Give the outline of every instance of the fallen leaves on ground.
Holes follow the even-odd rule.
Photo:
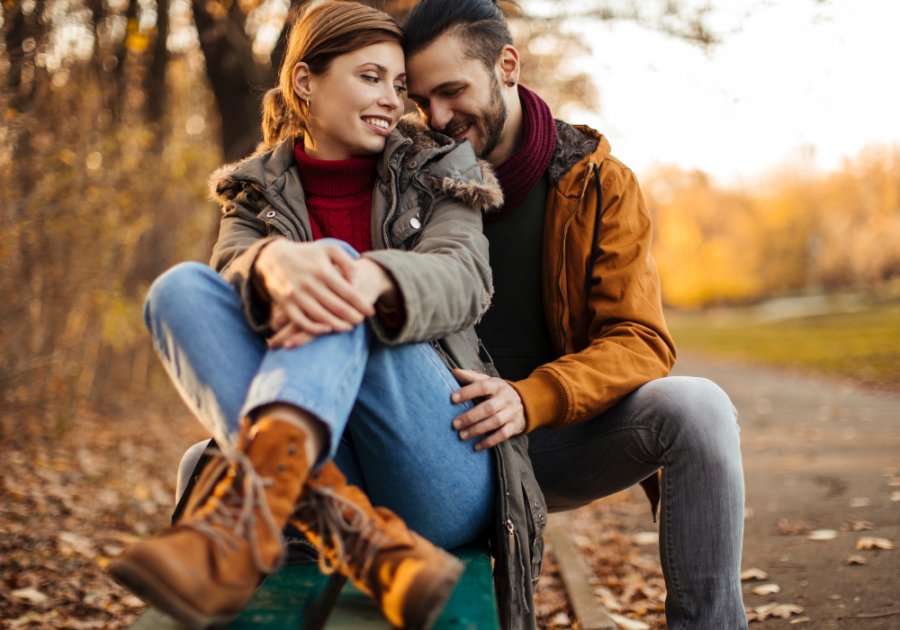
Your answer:
[[[869,562],[863,556],[857,555],[852,555],[847,558],[846,565],[864,565]]]
[[[807,524],[803,522],[792,521],[786,518],[781,518],[778,522],[778,531],[780,534],[793,535],[803,534],[809,531],[809,528]]]
[[[742,581],[747,580],[766,580],[770,577],[768,573],[758,568],[751,568],[746,570],[741,573],[740,578]]]
[[[871,530],[874,528],[874,524],[869,521],[860,519],[847,522],[842,529],[845,531],[852,531],[856,532],[861,531]]]
[[[597,600],[615,615],[616,623],[623,629],[659,630],[666,628],[664,611],[666,590],[656,545],[649,543],[652,533],[654,540],[658,540],[658,533],[646,531],[653,526],[647,501],[636,489],[619,493],[567,514],[567,527],[572,540],[582,553],[593,574],[592,583]],[[553,559],[552,548],[548,545],[543,572],[535,593],[538,627],[543,628],[561,628],[554,621],[561,619],[558,614],[565,612],[572,622],[570,628],[579,629],[579,623],[570,607]]]
[[[771,616],[778,617],[782,619],[790,619],[791,615],[803,613],[804,608],[793,604],[779,604],[775,602],[764,605],[746,609],[747,617],[749,622],[766,620]]]
[[[3,450],[0,459],[0,628],[31,630],[113,630],[126,627],[146,608],[142,601],[113,582],[104,570],[108,562],[128,545],[166,526],[172,508],[176,465],[185,449],[204,435],[198,424],[182,406],[156,405],[153,413],[128,408],[106,415],[82,410],[67,427],[47,426],[40,419],[13,412],[1,414],[0,429]],[[142,484],[147,490],[140,500],[134,497],[134,488]]]
[[[836,530],[828,529],[821,529],[819,530],[815,530],[810,533],[809,540],[818,541],[823,541],[832,540],[837,538],[838,534]]]
[[[857,550],[878,549],[889,550],[894,549],[894,543],[886,538],[874,537],[863,537],[858,540],[856,547]]]
[[[752,588],[752,593],[763,596],[771,594],[779,593],[781,589],[778,584],[771,583],[758,586]]]
[[[632,619],[616,614],[611,614],[610,616],[617,625],[624,630],[649,630],[653,627],[642,621]]]

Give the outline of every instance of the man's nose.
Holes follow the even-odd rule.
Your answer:
[[[431,119],[430,123],[432,128],[436,131],[442,132],[452,120],[454,116],[453,110],[447,107],[432,103],[431,108]]]

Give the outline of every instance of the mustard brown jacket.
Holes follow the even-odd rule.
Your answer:
[[[563,428],[594,418],[646,382],[668,375],[676,359],[675,345],[667,330],[662,309],[659,277],[651,252],[651,219],[634,173],[610,154],[610,145],[601,134],[585,126],[572,126],[557,120],[557,145],[548,170],[551,185],[546,204],[542,258],[542,290],[545,316],[557,359],[540,367],[524,380],[512,383],[524,403],[528,433],[538,427]]]

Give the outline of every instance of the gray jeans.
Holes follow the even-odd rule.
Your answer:
[[[667,587],[666,614],[669,630],[728,630],[748,628],[739,581],[743,529],[744,489],[736,411],[725,393],[709,380],[691,377],[669,377],[647,383],[596,418],[561,430],[538,429],[531,433],[529,450],[537,478],[551,511],[571,510],[632,486],[663,468],[659,518],[661,561]]]

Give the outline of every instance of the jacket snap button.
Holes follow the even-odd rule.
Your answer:
[[[422,225],[420,221],[417,217],[413,217],[410,221],[409,223],[412,228],[416,230],[421,229]]]
[[[413,160],[408,163],[407,166],[409,169],[413,169],[416,168],[417,164],[417,162]]]
[[[266,215],[267,218],[273,218],[278,214],[274,211],[268,211]]]

